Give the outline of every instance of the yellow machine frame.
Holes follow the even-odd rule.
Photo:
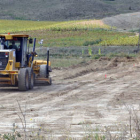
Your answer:
[[[19,69],[21,68],[20,63],[21,62],[16,62],[15,56],[14,53],[15,55],[15,50],[3,50],[4,52],[8,52],[9,54],[9,59],[6,67],[5,70],[0,70],[0,75],[4,75],[1,77],[0,78],[0,84],[6,84],[14,86],[12,85],[18,85],[16,84],[18,80]],[[32,62],[32,58],[31,56],[30,59],[28,63],[28,67],[31,67],[32,66],[33,70],[34,73],[38,75],[40,70],[40,65],[45,65],[43,64],[47,65],[47,61],[41,60],[35,60]],[[15,37],[27,37],[25,38],[29,37],[28,35],[10,34],[1,34],[0,37],[5,37],[6,40],[11,40]],[[37,78],[38,81],[43,81],[50,82],[48,78]],[[50,60],[48,66],[51,66],[51,63]],[[33,63],[33,67],[32,64],[32,63]]]

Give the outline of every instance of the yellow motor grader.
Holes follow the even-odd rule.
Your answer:
[[[35,51],[36,38],[33,39],[29,37],[29,35],[12,34],[8,33],[9,34],[0,34],[0,86],[17,86],[19,90],[24,91],[26,91],[33,88],[36,81],[42,81],[50,85],[51,85],[52,82],[49,74],[52,70],[51,69],[51,64],[49,60],[49,50],[47,50],[47,61],[41,60],[34,60],[34,57],[38,55],[37,54]],[[33,44],[33,51],[31,52],[29,52],[29,48],[30,44]]]

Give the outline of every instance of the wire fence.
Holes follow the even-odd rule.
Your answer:
[[[129,54],[127,55],[132,54],[136,54],[137,52],[135,51],[139,48],[136,46],[107,46],[103,47],[97,46],[92,47],[91,46],[87,47],[55,47],[49,48],[50,52],[50,56],[53,57],[63,58],[66,57],[84,57],[88,56],[87,57],[95,55],[100,55],[117,54]],[[43,47],[38,47],[36,50],[36,51],[40,57],[47,55],[47,48]]]

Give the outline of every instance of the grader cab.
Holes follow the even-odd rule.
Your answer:
[[[40,81],[47,84],[51,85],[52,82],[51,81],[50,74],[48,74],[52,71],[51,68],[51,64],[49,60],[49,49],[47,52],[47,61],[41,60],[34,60],[34,57],[38,55],[36,54],[35,50],[36,38],[34,40],[27,35],[13,34],[1,34],[0,37],[0,42],[1,46],[0,51],[0,86],[16,86],[20,89],[19,90],[25,91],[33,88],[36,81]],[[29,44],[32,44],[33,42],[33,51],[31,52],[29,52]]]

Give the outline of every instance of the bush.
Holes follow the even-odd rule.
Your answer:
[[[98,44],[103,40],[99,39],[98,40],[92,41],[86,41],[82,44],[85,46],[94,45],[94,44]]]

